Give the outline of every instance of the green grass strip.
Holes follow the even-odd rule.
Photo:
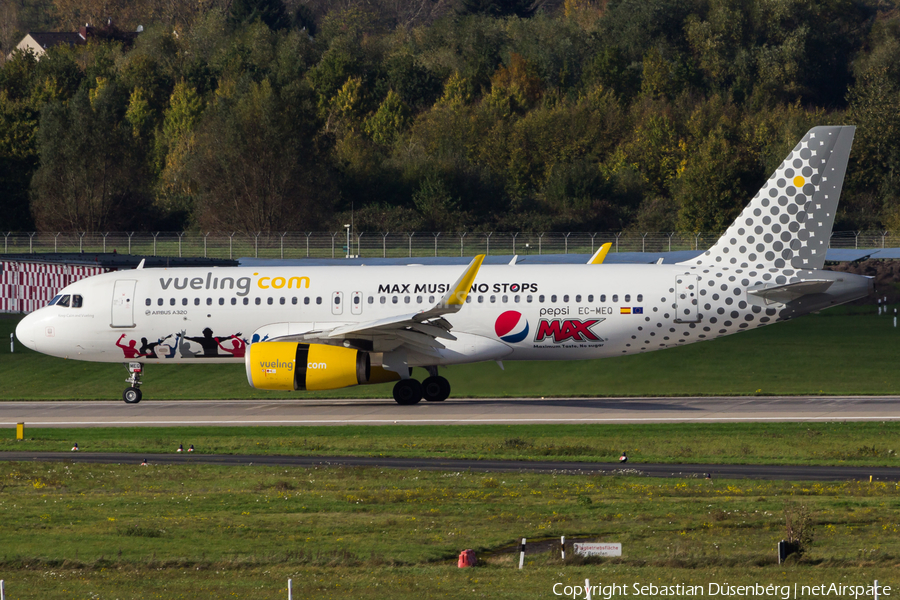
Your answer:
[[[452,383],[454,397],[690,396],[697,395],[885,395],[900,394],[900,370],[895,367],[895,357],[900,356],[900,329],[892,328],[892,317],[873,315],[873,306],[836,309],[720,339],[647,354],[588,361],[506,362],[502,372],[494,362],[450,367],[441,371]],[[120,364],[88,363],[39,355],[19,345],[12,356],[4,343],[0,347],[0,400],[67,399],[120,399],[126,371]],[[247,384],[243,365],[149,365],[146,370],[143,390],[146,399],[322,398],[327,397],[391,398],[391,385],[361,386],[319,393],[284,393],[255,390]],[[19,318],[0,317],[0,339],[8,338]],[[424,377],[424,371],[416,370],[413,375]]]
[[[900,466],[900,422],[832,423],[734,423],[610,425],[606,424],[551,425],[356,426],[274,427],[74,428],[26,428],[26,441],[15,441],[15,428],[7,428],[0,439],[0,451],[68,451],[76,441],[82,451],[101,452],[172,453],[181,445],[193,444],[199,454],[247,454],[373,456],[528,460],[559,460],[613,462],[626,450],[631,463],[778,464]]]

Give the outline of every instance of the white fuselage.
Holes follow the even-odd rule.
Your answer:
[[[161,363],[242,362],[246,347],[254,342],[424,311],[436,303],[462,271],[460,266],[289,267],[144,269],[108,273],[79,281],[60,291],[60,296],[81,296],[81,307],[50,305],[25,317],[16,330],[20,341],[48,355],[88,361]],[[460,312],[445,317],[456,340],[441,339],[445,348],[436,355],[408,353],[409,366],[427,366],[493,360],[563,360],[599,358],[663,349],[739,332],[868,294],[868,281],[850,281],[852,290],[810,304],[799,311],[749,296],[748,287],[824,275],[843,283],[849,276],[826,271],[794,272],[788,278],[775,271],[749,274],[726,268],[632,264],[628,265],[483,265]],[[378,339],[366,350],[376,353],[393,350],[390,343]],[[373,343],[363,336],[353,344]]]

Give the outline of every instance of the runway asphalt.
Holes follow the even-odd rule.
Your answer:
[[[797,422],[842,421],[900,421],[900,396],[878,397],[835,396],[821,397],[742,396],[738,397],[575,398],[519,398],[453,399],[436,403],[422,402],[413,406],[400,406],[391,400],[363,399],[302,400],[163,401],[147,399],[136,405],[127,405],[121,401],[76,401],[0,402],[0,426],[10,426],[20,422],[39,427],[196,426],[277,426],[424,424],[444,425],[465,424],[746,422],[792,421]]]
[[[104,464],[132,464],[139,467],[145,459],[149,465],[200,464],[235,466],[266,466],[293,467],[336,466],[453,471],[561,473],[590,475],[595,474],[688,478],[711,478],[806,481],[869,481],[870,475],[873,481],[900,481],[900,468],[886,467],[845,467],[777,465],[745,465],[602,463],[551,461],[523,461],[373,457],[325,457],[266,455],[209,455],[64,452],[0,452],[0,461],[59,461]]]
[[[21,421],[32,427],[218,426],[272,426],[420,424],[635,423],[900,420],[900,397],[668,397],[664,398],[555,398],[453,399],[443,402],[401,406],[390,400],[353,399],[327,400],[143,401],[137,405],[127,405],[120,401],[0,402],[0,425],[10,426]],[[662,477],[697,477],[796,480],[849,480],[900,481],[900,468],[836,467],[776,465],[714,465],[593,463],[364,457],[307,457],[248,455],[145,455],[121,453],[80,453],[2,452],[0,461],[67,461],[136,464],[147,458],[151,465],[172,464],[264,465],[305,467],[331,465],[405,469],[629,474]]]

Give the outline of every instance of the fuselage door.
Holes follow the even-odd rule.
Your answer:
[[[352,293],[351,304],[351,311],[353,315],[359,315],[362,313],[363,303],[363,297],[362,293],[357,291]]]
[[[136,284],[136,280],[116,280],[114,287],[114,291],[112,300],[111,327],[135,327],[133,311],[134,295]]]
[[[333,292],[332,303],[332,315],[341,315],[343,311],[343,296],[342,292]]]
[[[699,276],[690,274],[686,274],[677,276],[676,283],[676,309],[675,322],[682,323],[691,323],[700,321],[699,310]]]

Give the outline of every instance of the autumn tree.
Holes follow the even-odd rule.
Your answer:
[[[93,95],[83,88],[68,103],[56,102],[48,104],[42,112],[38,140],[41,158],[40,165],[32,181],[32,208],[36,225],[43,230],[92,231],[122,230],[147,226],[149,200],[143,159],[131,143],[132,129],[123,118],[123,110],[115,84],[108,84]]]
[[[194,150],[186,160],[185,173],[195,191],[196,218],[202,227],[215,230],[260,231],[308,230],[320,227],[333,208],[335,193],[329,170],[315,143],[313,117],[303,109],[303,98],[281,96],[265,78],[261,83],[239,86],[227,95],[219,95],[198,128]]]

